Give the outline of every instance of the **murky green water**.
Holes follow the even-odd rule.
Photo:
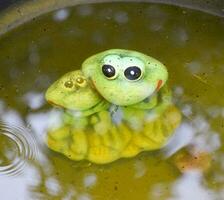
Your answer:
[[[8,132],[22,137],[8,137],[4,130],[0,136],[0,189],[1,199],[7,200],[16,199],[70,199],[87,200],[92,199],[103,200],[172,199],[195,199],[199,200],[216,199],[222,199],[224,186],[224,151],[223,147],[224,119],[224,83],[223,79],[224,69],[224,19],[196,11],[170,6],[145,3],[106,3],[108,4],[86,5],[56,11],[34,19],[30,22],[11,31],[0,38],[0,119],[5,122]],[[86,162],[73,162],[63,156],[48,150],[43,141],[46,131],[47,120],[52,107],[45,102],[43,95],[47,88],[52,82],[65,73],[79,68],[84,59],[97,52],[111,48],[123,48],[137,50],[156,58],[164,63],[169,71],[169,83],[174,92],[174,98],[176,105],[183,111],[183,121],[173,140],[163,151],[145,152],[132,159],[122,159],[107,165],[96,165]],[[208,172],[202,173],[198,171],[182,173],[175,167],[172,158],[164,158],[186,145],[211,153],[212,159],[212,165]],[[4,168],[12,163],[19,163],[19,167]]]

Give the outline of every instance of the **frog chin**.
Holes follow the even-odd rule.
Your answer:
[[[115,105],[120,106],[130,106],[140,102],[144,100],[145,99],[150,98],[156,91],[155,85],[150,87],[141,89],[137,92],[135,93],[130,91],[123,90],[119,90],[118,95],[112,90],[111,91],[109,87],[108,89],[101,93],[104,98],[109,102]],[[147,91],[145,90],[148,89]]]

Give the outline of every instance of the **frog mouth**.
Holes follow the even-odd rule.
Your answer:
[[[48,103],[54,106],[59,107],[64,107],[50,100],[47,100]]]
[[[93,78],[89,78],[88,81],[89,84],[92,89],[96,90],[95,82],[91,79]]]

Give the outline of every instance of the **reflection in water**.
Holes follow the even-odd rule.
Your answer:
[[[61,199],[65,200],[76,199],[82,200],[95,199],[135,199],[182,200],[195,199],[204,200],[223,199],[224,172],[224,157],[222,144],[223,138],[223,120],[224,116],[223,99],[223,46],[223,20],[207,15],[184,9],[161,6],[154,4],[138,4],[131,6],[124,4],[81,6],[75,8],[63,9],[37,19],[12,32],[1,39],[1,46],[2,50],[0,56],[1,69],[0,88],[1,95],[0,108],[0,119],[12,130],[14,126],[31,128],[34,135],[34,142],[38,147],[38,154],[33,160],[23,159],[24,164],[15,177],[10,174],[0,176],[0,187],[1,199]],[[150,152],[144,153],[132,159],[120,160],[105,166],[92,165],[87,162],[73,162],[47,149],[43,141],[47,126],[48,120],[52,115],[56,118],[57,114],[49,111],[43,99],[43,93],[50,84],[64,73],[79,68],[81,61],[90,55],[102,50],[116,47],[140,50],[159,59],[169,67],[171,86],[176,85],[174,90],[175,98],[175,104],[181,109],[184,116],[183,122],[168,145],[163,151],[167,157],[165,161],[159,152]],[[190,151],[192,147],[209,152],[212,156],[211,168],[205,173],[198,170],[185,172],[181,175],[170,156],[182,152],[183,147]],[[19,148],[16,141],[1,133],[0,139],[1,155],[0,166],[6,166],[18,156]],[[29,143],[29,137],[25,138]]]
[[[34,110],[38,109],[43,106],[45,101],[44,102],[44,97],[43,93],[40,93],[31,92],[27,93],[24,97],[25,102],[30,108],[30,109]]]
[[[175,182],[172,187],[172,195],[173,197],[166,199],[169,200],[213,200],[217,199],[218,195],[216,195],[214,191],[211,190],[203,184],[203,176],[200,172],[196,171],[190,171],[182,176],[177,180]]]
[[[143,161],[138,160],[134,163],[135,173],[135,178],[139,178],[143,177],[146,173],[147,169],[148,171],[147,167]]]
[[[207,152],[211,153],[216,151],[220,148],[221,144],[220,138],[220,134],[214,131],[209,121],[209,118],[214,118],[214,112],[216,117],[220,117],[222,112],[222,107],[209,107],[204,110],[199,108],[200,107],[196,108],[192,102],[180,103],[185,101],[183,97],[184,93],[183,88],[179,87],[175,87],[174,94],[175,103],[181,107],[182,113],[185,118],[180,127],[176,131],[176,132],[167,145],[163,150],[166,156],[169,157],[173,154],[182,148],[187,146],[194,147],[199,151],[203,152]],[[209,116],[206,116],[208,112]],[[197,111],[200,110],[200,112]]]
[[[25,165],[27,161],[35,159],[35,155],[37,152],[37,148],[35,144],[34,139],[32,135],[27,129],[20,127],[18,127],[11,125],[10,126],[2,122],[0,122],[0,133],[1,143],[0,164],[0,175],[4,175],[5,174],[10,175],[14,175],[23,171],[24,165]]]
[[[182,148],[188,146],[192,146],[196,147],[198,151],[213,152],[217,150],[220,146],[220,141],[219,134],[214,132],[210,127],[207,121],[200,116],[198,116],[190,122],[186,123],[186,122],[181,125],[176,132],[176,133],[171,139],[165,148],[163,149],[166,156],[168,157],[170,156]]]
[[[114,20],[120,25],[127,23],[129,19],[128,16],[128,14],[126,12],[120,11],[114,14]]]
[[[84,177],[83,181],[83,185],[86,187],[91,187],[95,185],[97,180],[97,178],[96,174],[92,173],[93,174],[88,174]]]
[[[1,190],[1,199],[7,200],[16,199],[35,199],[32,193],[30,193],[31,189],[34,187],[35,187],[40,184],[41,180],[41,178],[38,170],[35,166],[28,164],[23,168],[23,173],[18,176],[12,176],[9,177],[5,176],[1,176],[1,173],[0,176],[0,187],[4,189]]]
[[[56,11],[53,17],[54,20],[57,21],[62,21],[66,20],[69,16],[69,10],[67,9],[63,9]]]
[[[24,159],[28,163],[21,169],[22,173],[15,177],[7,178],[1,178],[0,183],[0,187],[4,182],[4,187],[17,184],[17,194],[21,194],[24,199],[29,199],[32,194],[32,199],[60,198],[69,199],[92,199],[91,192],[98,185],[104,184],[104,180],[100,177],[99,172],[93,173],[97,168],[104,171],[107,168],[89,165],[86,169],[83,164],[74,163],[69,161],[62,160],[56,157],[52,159],[46,157],[47,150],[42,147],[38,149],[38,155],[35,160]],[[209,199],[213,199],[215,192],[202,184],[204,179],[203,174],[199,171],[190,171],[185,173],[174,182],[162,183],[154,187],[155,192],[151,191],[150,196],[155,195],[157,199],[163,199],[160,194],[167,194],[167,188],[170,188],[171,194],[170,200],[184,199],[195,198],[200,200]],[[167,155],[172,155],[168,152],[176,152],[180,148],[197,140],[198,135],[203,134],[206,136],[206,132],[211,136],[212,131],[210,127],[206,125],[208,122],[197,115],[194,120],[189,123],[187,119],[177,131],[176,134],[164,151],[167,150]],[[46,112],[39,111],[35,113],[30,114],[27,117],[27,121],[31,126],[36,139],[43,143],[43,134],[47,128],[52,111]],[[149,170],[149,165],[143,160],[137,160],[134,163],[133,168],[134,180],[139,180],[155,173]],[[71,176],[70,173],[77,174],[81,169],[85,169],[80,173],[82,174],[78,180],[74,180],[70,183],[65,181],[65,176]],[[213,153],[219,146],[218,137],[217,140],[212,146],[207,145],[206,149]],[[207,137],[200,137],[199,142],[194,144],[198,147],[200,147],[202,143],[206,144]],[[4,194],[6,198],[11,199],[16,198],[11,192],[6,190]],[[194,191],[189,195],[189,186],[194,185]],[[17,118],[19,119],[17,123],[22,121],[21,117],[14,117],[11,115],[14,120]],[[114,170],[119,169],[119,161],[117,165]],[[200,118],[200,126],[196,126]],[[188,140],[184,137],[188,134],[189,139]],[[16,113],[15,111],[9,110],[10,113]],[[45,150],[45,155],[40,151]],[[13,125],[10,125],[9,129],[12,129]],[[5,118],[6,122],[10,118]],[[179,142],[184,145],[179,146]],[[182,143],[184,140],[189,142]],[[112,175],[113,169],[110,168]],[[174,150],[168,150],[172,147]],[[2,110],[7,111],[3,107]],[[5,111],[6,116],[9,115]],[[173,139],[175,142],[171,143]],[[34,97],[33,101],[36,101]],[[68,165],[66,168],[64,165]]]

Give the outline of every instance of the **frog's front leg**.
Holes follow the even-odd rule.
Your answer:
[[[70,126],[66,125],[65,125],[63,126],[62,126],[57,129],[49,131],[47,135],[47,139],[46,139],[48,147],[50,147],[52,150],[63,153],[67,152],[69,148],[69,144],[71,140],[71,130],[72,130]]]
[[[172,94],[170,89],[166,86],[164,86],[159,93],[158,99],[159,103],[157,105],[154,109],[154,112],[158,114],[159,115],[161,115],[172,103],[173,105],[172,100]]]
[[[141,109],[134,108],[130,107],[121,107],[123,115],[121,123],[123,123],[127,125],[127,126],[133,130],[138,131],[138,132],[142,130],[144,125],[144,120],[146,112],[145,110]]]
[[[110,129],[112,125],[112,121],[111,119],[110,112],[106,110],[103,110],[95,114],[93,114],[90,118],[90,123],[92,127],[93,125],[93,130],[98,134],[106,134]]]
[[[63,116],[63,120],[64,124],[67,124],[71,126],[74,130],[76,129],[80,130],[84,130],[88,125],[88,118],[90,117],[86,116],[83,116],[77,112],[66,111]]]

